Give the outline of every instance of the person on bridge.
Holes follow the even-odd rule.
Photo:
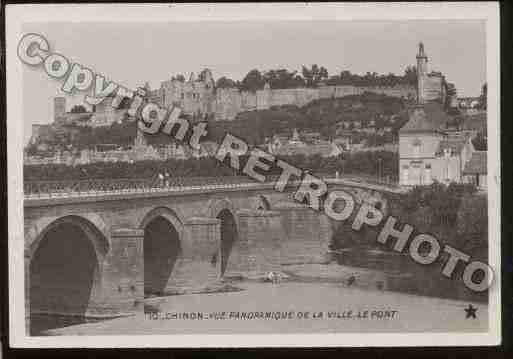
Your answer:
[[[160,187],[163,187],[164,185],[164,176],[161,172],[160,174],[159,172],[158,177],[159,182],[158,182]]]
[[[164,176],[165,176],[165,186],[168,187],[170,186],[170,175],[167,171]]]

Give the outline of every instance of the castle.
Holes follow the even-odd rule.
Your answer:
[[[160,88],[149,92],[149,96],[152,101],[166,108],[177,105],[185,114],[196,115],[217,120],[233,120],[240,112],[269,109],[274,106],[289,105],[303,106],[314,100],[329,98],[336,98],[370,92],[415,100],[416,99],[420,102],[435,100],[444,101],[446,93],[445,88],[445,77],[439,72],[429,72],[427,67],[428,59],[422,43],[420,43],[417,58],[417,86],[404,84],[400,84],[393,86],[360,86],[344,85],[332,86],[323,84],[316,88],[271,89],[268,83],[261,89],[254,91],[242,91],[236,88],[215,88],[215,83],[211,71],[207,69],[203,70],[197,78],[192,73],[188,81],[177,79],[162,81]]]
[[[352,95],[357,95],[367,92],[371,92],[396,97],[402,97],[412,99],[417,99],[417,90],[415,86],[402,84],[390,87],[341,85],[337,86],[322,85],[316,88],[309,88],[271,89],[268,83],[262,89],[254,91],[242,91],[236,88],[215,88],[210,69],[202,70],[202,75],[196,79],[193,73],[188,81],[182,81],[174,79],[162,82],[159,89],[150,91],[150,100],[162,106],[168,108],[175,106],[180,107],[184,113],[219,120],[233,120],[240,112],[269,109],[274,106],[288,105],[303,106],[314,100],[330,98],[337,98]]]
[[[254,91],[242,91],[237,88],[216,88],[214,79],[210,70],[204,69],[197,78],[192,73],[188,81],[174,78],[162,82],[159,89],[151,90],[148,84],[145,85],[149,100],[166,108],[177,106],[181,108],[183,113],[211,120],[234,120],[239,113],[249,111],[269,109],[274,106],[293,105],[300,107],[319,99],[338,98],[350,95],[358,95],[368,92],[415,100],[421,103],[434,100],[444,103],[446,94],[446,85],[444,76],[439,72],[428,72],[428,58],[424,50],[424,46],[420,42],[417,57],[417,85],[400,84],[393,86],[372,86],[330,85],[322,84],[315,88],[307,88],[271,89],[268,83],[261,89]],[[64,126],[71,124],[94,127],[101,126],[109,126],[116,122],[122,121],[126,116],[126,107],[112,108],[109,101],[104,101],[93,108],[92,112],[80,113],[72,113],[66,112],[66,98],[57,96],[54,100],[54,123],[46,125],[33,125],[31,143],[52,135],[55,127]]]

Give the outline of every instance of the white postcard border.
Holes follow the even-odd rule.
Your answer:
[[[10,345],[14,347],[180,347],[306,347],[355,346],[447,346],[492,345],[500,344],[501,333],[500,300],[500,154],[499,34],[499,18],[498,3],[407,3],[287,4],[222,4],[188,5],[87,4],[63,5],[7,5],[6,10],[7,98],[7,126],[9,257],[9,312]],[[488,188],[489,210],[489,263],[495,270],[495,283],[489,293],[489,319],[490,327],[488,333],[386,333],[293,334],[207,335],[130,335],[30,337],[25,332],[23,201],[23,159],[22,86],[22,65],[16,55],[16,49],[24,22],[59,21],[63,22],[76,21],[141,22],[150,20],[154,22],[181,21],[298,20],[435,20],[445,19],[449,20],[480,19],[486,20],[488,103]]]

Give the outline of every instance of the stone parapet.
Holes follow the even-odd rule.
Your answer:
[[[237,214],[239,218],[244,217],[278,217],[282,215],[279,211],[263,210],[242,209],[237,212]]]

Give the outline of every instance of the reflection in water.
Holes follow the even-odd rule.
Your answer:
[[[30,317],[31,333],[37,333],[46,328],[64,326],[82,322],[90,302],[95,278],[98,273],[98,263],[94,248],[90,239],[85,231],[77,225],[69,221],[56,224],[43,237],[30,262]],[[55,312],[61,314],[56,316]]]
[[[462,272],[461,267],[455,270],[452,278],[447,278],[442,273],[444,264],[443,260],[429,265],[422,265],[415,262],[407,254],[401,254],[391,251],[385,251],[377,249],[359,248],[348,248],[337,253],[337,261],[339,265],[373,270],[380,274],[380,279],[375,282],[375,289],[412,294],[429,297],[482,302],[488,302],[488,291],[477,293],[467,288],[462,281]]]

